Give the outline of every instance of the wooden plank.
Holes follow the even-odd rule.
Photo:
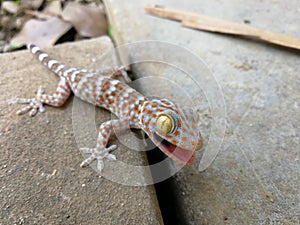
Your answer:
[[[164,8],[157,6],[151,6],[147,5],[145,8],[146,13],[152,14],[160,17],[165,18],[176,20],[181,22],[182,26],[213,32],[238,35],[249,36],[255,37],[264,41],[283,46],[300,50],[300,39],[299,39],[282,34],[273,32],[267,30],[256,28],[252,26],[246,25],[224,20],[211,17],[205,15],[188,12],[177,10]]]

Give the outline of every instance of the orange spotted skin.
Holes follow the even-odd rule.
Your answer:
[[[161,99],[149,100],[138,92],[121,81],[112,78],[112,76],[121,75],[128,81],[126,71],[121,67],[115,67],[102,70],[92,70],[78,69],[66,66],[51,58],[36,46],[29,44],[28,48],[43,64],[60,77],[60,81],[54,94],[50,95],[45,94],[43,89],[39,89],[35,98],[27,99],[17,99],[16,102],[21,103],[26,103],[29,105],[16,112],[20,115],[29,112],[29,115],[33,116],[38,112],[45,112],[43,104],[59,107],[64,104],[72,92],[82,100],[106,109],[115,114],[119,119],[104,122],[100,127],[96,147],[94,148],[82,148],[81,151],[91,155],[80,165],[84,167],[96,159],[98,163],[96,167],[101,171],[104,165],[103,160],[105,158],[112,160],[117,159],[109,152],[117,148],[115,145],[107,147],[107,144],[113,129],[118,129],[135,128],[142,129],[163,152],[176,161],[183,164],[191,164],[195,158],[195,151],[202,147],[202,141],[201,134],[196,129],[196,116],[191,108],[181,106],[166,99]],[[172,131],[168,134],[164,134],[158,130],[156,123],[157,118],[162,114],[169,115],[174,123]]]
[[[180,163],[185,164],[192,164],[195,158],[195,151],[201,149],[203,144],[202,139],[200,132],[193,128],[192,118],[195,118],[195,114],[191,107],[185,107],[170,101],[166,99],[155,99],[153,100],[148,100],[147,104],[143,104],[141,110],[141,111],[145,113],[140,113],[139,116],[138,121],[141,129],[143,129],[155,144],[167,155],[174,160]],[[171,116],[174,122],[174,126],[173,131],[167,134],[164,134],[159,131],[156,126],[156,119],[162,114],[167,114]]]

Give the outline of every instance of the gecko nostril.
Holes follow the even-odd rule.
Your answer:
[[[203,146],[203,142],[202,139],[199,139],[197,143],[196,150],[200,150]]]

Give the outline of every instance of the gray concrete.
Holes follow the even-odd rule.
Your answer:
[[[105,0],[113,24],[114,36],[118,44],[147,40],[157,40],[169,42],[189,49],[205,61],[213,73],[222,90],[226,107],[226,134],[220,152],[212,165],[202,173],[197,171],[197,163],[193,166],[184,168],[175,177],[178,187],[177,197],[188,224],[300,224],[299,138],[300,116],[299,112],[300,102],[300,63],[299,52],[250,39],[209,33],[183,28],[177,22],[146,15],[143,8],[145,4],[157,4],[167,7],[205,14],[241,23],[247,20],[254,26],[282,33],[300,38],[299,1],[244,1],[240,0],[220,1],[129,1],[125,3],[120,0],[113,1]],[[172,79],[173,67],[140,64],[132,67],[137,78],[154,75],[160,78]],[[207,146],[212,115],[207,101],[200,103],[194,94],[194,103],[201,113],[200,126]],[[193,68],[188,59],[182,59],[179,52],[167,53],[162,50],[156,52],[158,58],[166,60],[170,57],[177,60],[178,64]],[[143,48],[123,53],[125,61],[137,58],[141,55],[152,55],[151,49],[146,43]],[[160,96],[173,96],[169,88],[161,89],[158,83],[147,88]],[[210,86],[212,75],[207,82],[201,85],[205,92],[219,91]],[[176,76],[176,81],[179,86],[192,82],[184,77]],[[198,79],[202,81],[201,73],[198,73]],[[204,98],[200,93],[199,98]]]
[[[104,173],[102,177],[90,167],[82,169],[79,166],[83,158],[78,149],[82,144],[81,139],[92,130],[92,135],[88,135],[89,140],[83,140],[93,147],[96,143],[96,129],[92,126],[88,130],[83,126],[76,130],[72,128],[78,123],[86,123],[86,118],[95,111],[93,107],[80,101],[76,101],[73,97],[61,108],[46,107],[46,112],[32,118],[27,115],[17,116],[15,112],[21,105],[13,105],[9,106],[3,101],[17,97],[32,97],[39,86],[43,86],[47,93],[52,93],[56,87],[58,78],[41,65],[27,50],[18,52],[0,55],[0,173],[0,224],[162,224],[162,220],[153,186],[139,187],[125,186],[120,183],[128,183],[134,174],[120,178],[118,182],[112,182],[113,178]],[[103,38],[60,45],[46,50],[49,54],[69,65],[88,68],[93,67],[101,68],[102,65],[115,65],[117,61],[113,54],[104,55],[114,47],[108,36]],[[121,139],[112,139],[111,143],[119,144],[119,148],[115,152],[119,160],[135,165],[146,164],[145,155],[132,150],[119,140],[127,141],[128,137]],[[96,109],[96,117],[91,117],[97,125],[112,118],[110,113],[102,109]],[[143,149],[143,142],[130,138],[130,148]],[[114,166],[114,173],[124,175],[124,168]],[[145,179],[149,176],[149,172],[140,170],[138,174]],[[75,110],[84,109],[85,116],[75,119],[79,112]],[[111,163],[107,162],[106,167],[108,172]],[[103,62],[100,64],[94,64],[99,61]]]

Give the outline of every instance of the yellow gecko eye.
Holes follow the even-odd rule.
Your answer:
[[[173,120],[170,116],[163,114],[159,116],[156,123],[157,128],[160,132],[165,133],[170,133],[172,130],[174,125]]]

